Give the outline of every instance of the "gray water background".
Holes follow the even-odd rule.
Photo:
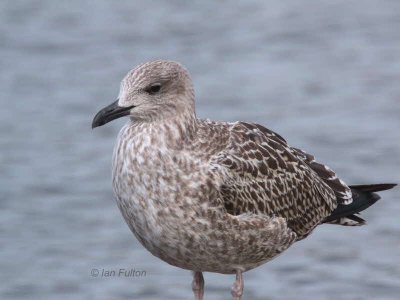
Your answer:
[[[149,254],[135,239],[124,222],[113,199],[110,176],[110,159],[117,132],[125,121],[119,120],[94,131],[90,127],[93,114],[116,98],[121,78],[135,65],[154,58],[166,58],[181,61],[191,71],[197,95],[197,112],[200,117],[222,120],[244,120],[257,122],[277,131],[293,145],[305,149],[330,166],[348,183],[400,182],[400,1],[162,1],[0,1],[0,8],[0,235],[0,299],[191,299],[191,273],[168,265]],[[362,215],[368,220],[368,226],[349,228],[325,225],[320,227],[307,239],[296,244],[275,260],[245,274],[245,299],[400,299],[400,189],[382,193],[383,199]],[[233,276],[206,273],[206,299],[229,299]],[[130,269],[146,270],[146,276],[101,278],[90,276],[93,268],[109,270]]]

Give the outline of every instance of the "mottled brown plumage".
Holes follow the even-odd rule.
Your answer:
[[[118,101],[98,113],[93,122],[93,127],[100,126],[118,117],[129,115],[131,119],[120,131],[113,157],[113,185],[119,208],[128,225],[139,241],[154,255],[175,266],[194,271],[193,289],[197,300],[202,298],[204,281],[201,272],[206,271],[230,274],[236,274],[236,281],[232,289],[233,299],[240,299],[243,288],[242,272],[252,269],[270,260],[285,250],[296,241],[304,238],[318,225],[324,222],[352,225],[363,224],[362,219],[353,215],[359,211],[354,203],[345,210],[341,209],[353,202],[351,190],[331,169],[315,161],[314,157],[301,150],[289,146],[282,137],[261,125],[241,122],[229,123],[197,119],[195,115],[193,86],[188,71],[178,63],[160,60],[141,65],[129,72],[122,82]],[[368,198],[371,194],[365,193],[358,197],[364,207],[372,203]]]

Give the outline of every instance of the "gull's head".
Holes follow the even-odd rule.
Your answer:
[[[150,121],[168,118],[176,116],[185,112],[194,113],[194,95],[192,83],[189,73],[181,64],[173,61],[159,60],[145,63],[136,67],[127,74],[121,83],[118,99],[110,105],[99,111],[93,119],[92,128],[98,127],[123,116],[130,116],[135,120],[146,121]]]

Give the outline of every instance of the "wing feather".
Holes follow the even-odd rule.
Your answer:
[[[317,173],[319,177],[323,179],[326,184],[333,190],[337,198],[338,203],[347,205],[351,203],[353,199],[352,198],[352,193],[350,188],[340,179],[338,177],[334,171],[327,166],[323,164],[316,161],[313,155],[311,155],[300,149],[295,148],[291,147],[295,154],[301,158],[309,165],[311,169]]]
[[[222,172],[223,183],[219,186],[225,207],[230,214],[237,215],[250,212],[285,218],[290,228],[295,231],[300,239],[308,234],[336,208],[337,204],[336,194],[324,178],[319,176],[320,172],[310,165],[311,156],[297,149],[289,147],[284,139],[274,132],[260,125],[240,122],[231,125],[229,143],[224,149],[212,158],[212,163],[223,167],[213,169]]]

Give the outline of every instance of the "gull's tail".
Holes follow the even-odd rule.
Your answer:
[[[339,204],[332,214],[325,219],[324,222],[325,223],[335,224],[349,226],[357,226],[365,224],[365,220],[360,217],[355,215],[366,209],[380,199],[379,195],[374,192],[377,192],[387,190],[393,188],[398,184],[371,184],[369,185],[356,185],[350,186],[352,193],[353,202],[347,205]]]

